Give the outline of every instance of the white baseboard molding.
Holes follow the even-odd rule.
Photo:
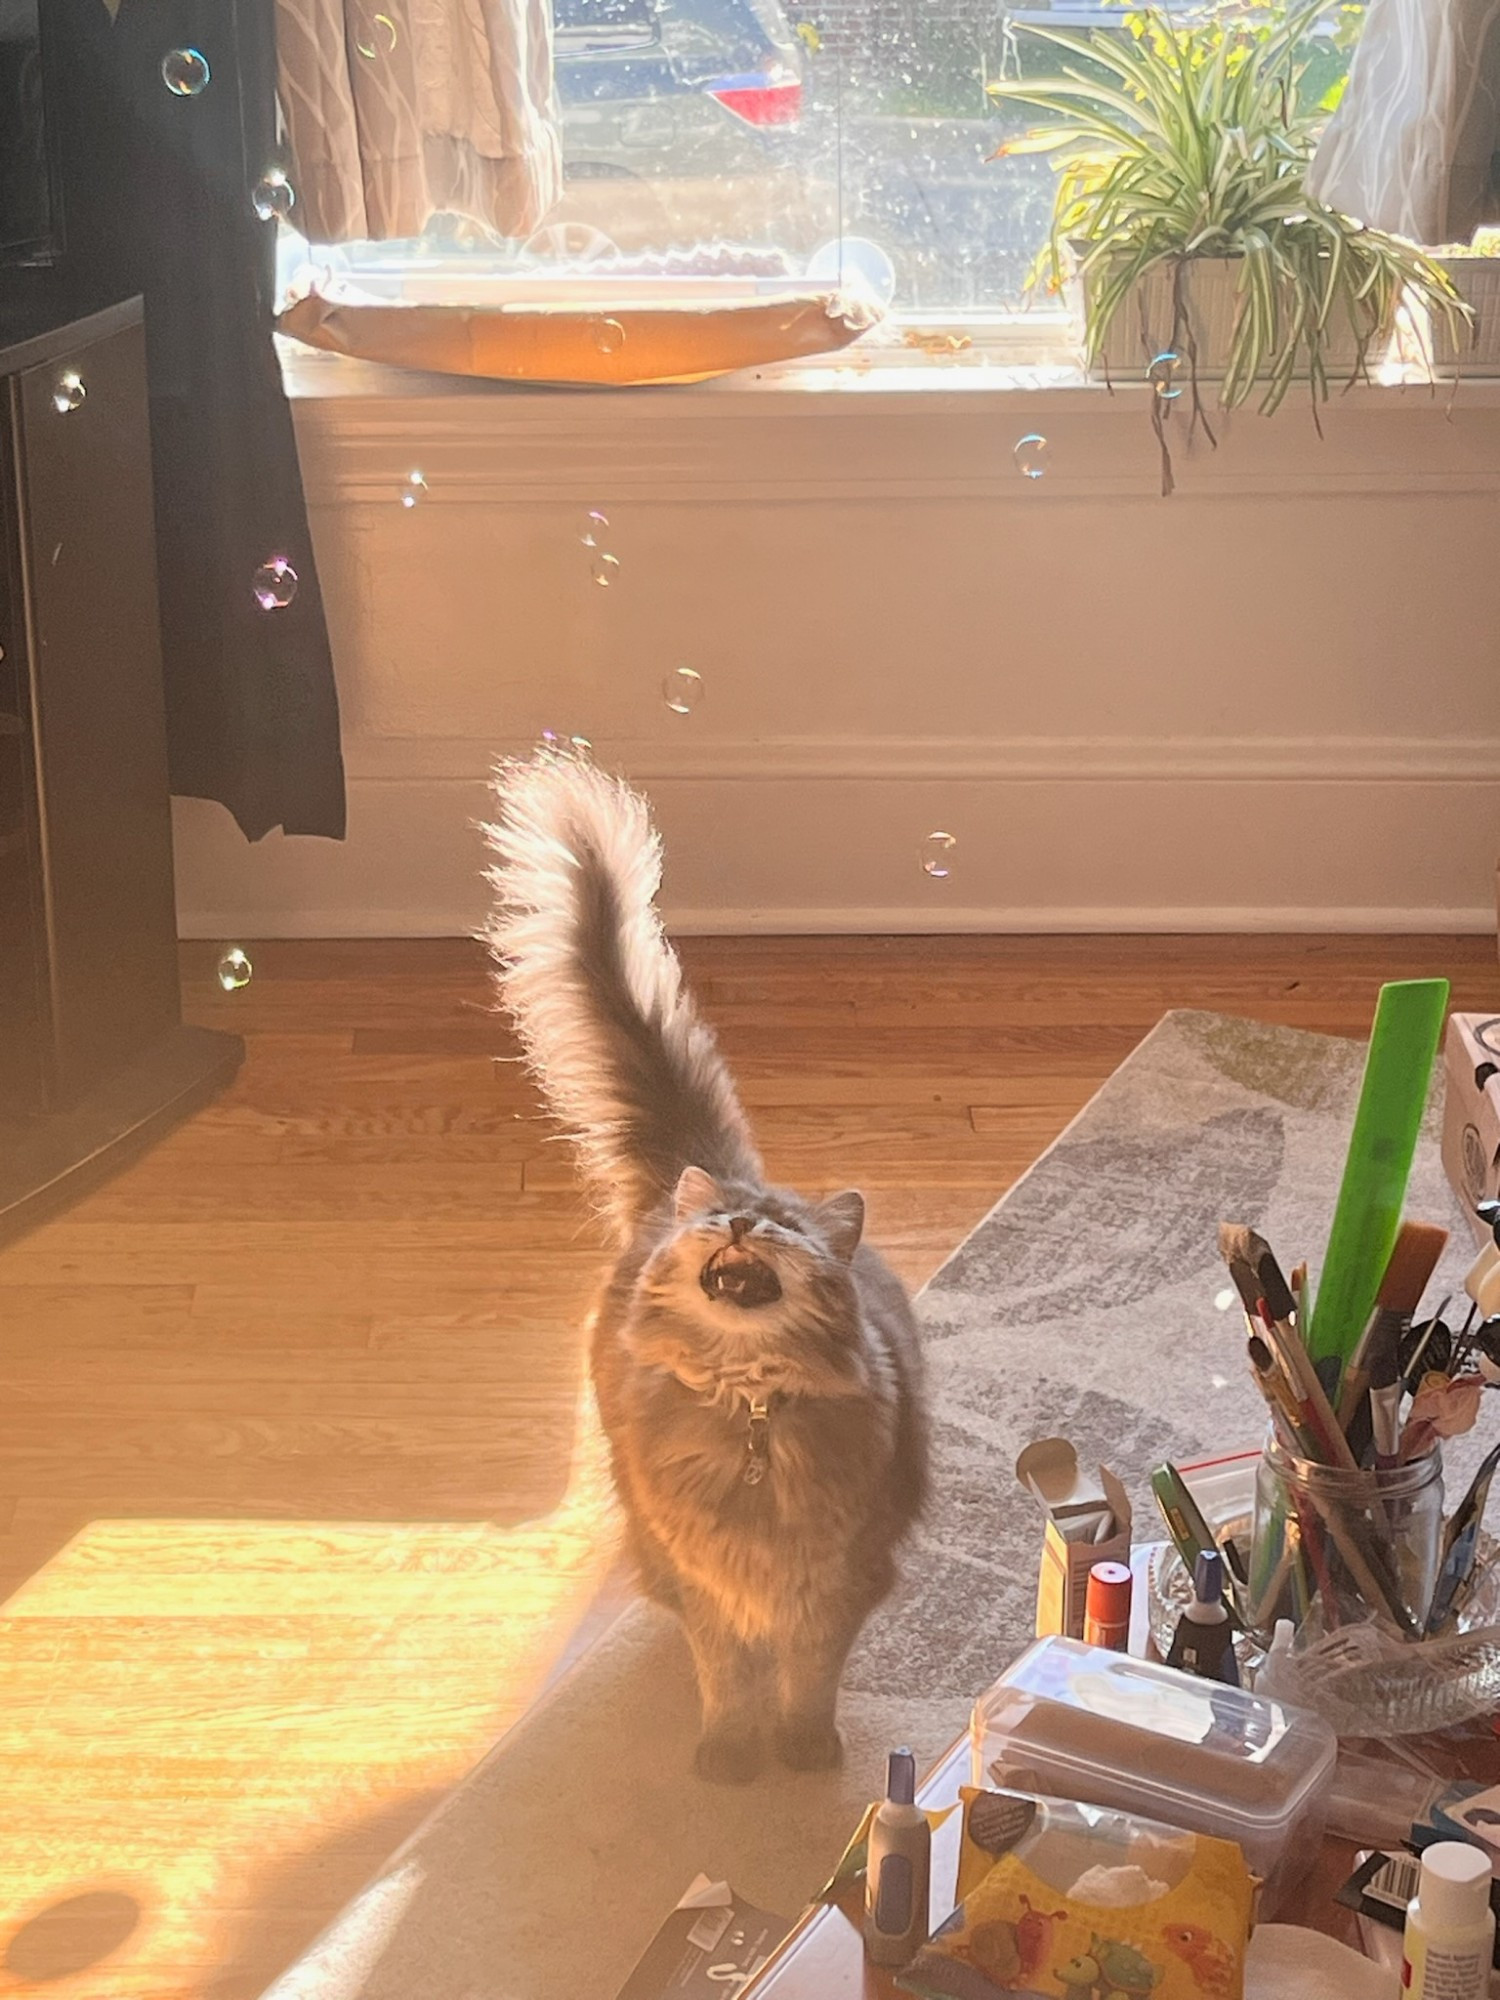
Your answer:
[[[667,930],[675,936],[1189,934],[1482,935],[1495,929],[1493,909],[1405,909],[1303,906],[1291,908],[1205,909],[1163,907],[1051,909],[975,907],[936,913],[929,909],[884,907],[852,910],[665,910]],[[179,935],[185,939],[236,940],[251,938],[446,938],[473,935],[474,925],[457,910],[416,913],[407,909],[309,909],[288,913],[268,925],[241,922],[244,912],[183,907],[179,913]]]
[[[1355,780],[1126,778],[1019,780],[770,777],[734,784],[670,777],[647,784],[668,855],[663,907],[670,927],[686,934],[1082,932],[1485,932],[1492,928],[1500,778]],[[277,836],[249,845],[221,808],[198,801],[177,801],[178,922],[184,937],[443,936],[470,934],[483,922],[487,787],[475,778],[353,779],[347,842]],[[938,827],[956,834],[950,879],[934,882],[921,869],[923,838]]]

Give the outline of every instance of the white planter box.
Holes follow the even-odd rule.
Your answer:
[[[1468,339],[1461,333],[1456,346],[1445,321],[1435,315],[1432,325],[1434,367],[1441,372],[1458,372],[1470,374],[1500,374],[1500,257],[1447,257],[1438,259],[1462,297],[1475,309],[1475,324]]]
[[[1152,359],[1171,348],[1174,319],[1174,269],[1166,264],[1153,268],[1117,310],[1091,373],[1118,383],[1143,379]],[[1197,350],[1196,370],[1200,380],[1219,381],[1226,373],[1238,306],[1240,260],[1227,258],[1190,259],[1184,270],[1184,295]],[[1347,380],[1355,365],[1359,346],[1352,324],[1336,310],[1323,353],[1331,384]],[[1075,277],[1070,288],[1071,300],[1082,324],[1084,283]],[[1384,341],[1378,336],[1370,344],[1366,359],[1372,363]],[[1298,378],[1306,379],[1306,356],[1299,357]],[[1178,378],[1186,385],[1186,355]]]

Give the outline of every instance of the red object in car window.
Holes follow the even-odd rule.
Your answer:
[[[748,124],[758,127],[794,125],[799,122],[802,110],[802,83],[800,78],[755,80],[735,78],[710,87],[709,93],[728,110]]]

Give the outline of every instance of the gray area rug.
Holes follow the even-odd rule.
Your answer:
[[[936,1493],[928,1523],[907,1556],[904,1585],[870,1623],[851,1661],[840,1712],[848,1756],[842,1774],[770,1777],[741,1792],[705,1786],[689,1772],[698,1717],[686,1649],[668,1617],[636,1606],[491,1754],[266,1998],[294,2000],[610,2000],[641,1950],[697,1871],[728,1879],[757,1905],[794,1916],[825,1879],[879,1780],[887,1747],[909,1742],[926,1764],[964,1728],[973,1699],[1031,1639],[1040,1527],[1012,1474],[1016,1453],[1032,1436],[1065,1433],[1088,1464],[1104,1459],[1132,1489],[1140,1539],[1158,1534],[1147,1478],[1156,1462],[1256,1443],[1264,1412],[1243,1364],[1243,1320],[1213,1303],[1227,1281],[1214,1249],[1223,1216],[1260,1226],[1287,1266],[1325,1245],[1364,1058],[1360,1043],[1206,1013],[1172,1012],[1156,1028],[935,1276],[920,1298],[936,1424]],[[1473,1251],[1439,1163],[1437,1098],[1433,1099],[1407,1209],[1455,1232],[1437,1289],[1457,1287]],[[1449,1490],[1459,1489],[1483,1442],[1449,1458]]]

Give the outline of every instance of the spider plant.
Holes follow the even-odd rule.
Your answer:
[[[989,94],[1046,111],[1053,121],[1000,147],[1000,154],[1050,153],[1058,170],[1050,244],[1042,259],[1052,289],[1060,288],[1070,256],[1083,285],[1086,357],[1096,364],[1117,316],[1152,274],[1164,270],[1171,282],[1172,322],[1166,346],[1187,361],[1197,416],[1199,348],[1186,269],[1198,259],[1234,259],[1236,295],[1219,401],[1234,408],[1262,384],[1261,410],[1275,410],[1296,378],[1307,377],[1315,401],[1326,398],[1334,351],[1354,341],[1348,382],[1366,377],[1370,342],[1390,329],[1403,299],[1411,298],[1457,329],[1467,312],[1444,270],[1414,247],[1337,213],[1308,195],[1305,175],[1327,110],[1302,90],[1323,0],[1288,12],[1277,26],[1225,9],[1178,22],[1152,7],[1123,16],[1128,35],[1087,35],[1036,26],[1032,31],[1066,52],[1059,74],[992,83]]]

